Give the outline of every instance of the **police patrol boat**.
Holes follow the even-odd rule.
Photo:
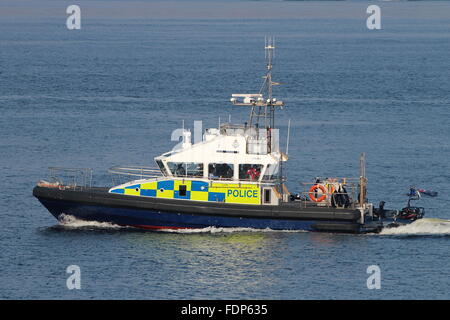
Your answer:
[[[200,142],[192,143],[190,131],[183,129],[182,146],[154,158],[158,167],[114,167],[109,170],[114,176],[129,179],[112,187],[92,187],[92,170],[76,168],[50,168],[50,178],[46,181],[42,180],[33,188],[33,194],[58,220],[68,214],[82,220],[105,222],[147,229],[173,229],[217,227],[239,227],[280,230],[298,230],[355,233],[377,232],[386,226],[394,226],[416,220],[423,216],[423,208],[411,207],[408,202],[407,214],[403,211],[384,210],[384,202],[377,210],[367,200],[364,154],[360,160],[360,175],[356,178],[316,178],[314,182],[304,184],[306,190],[292,195],[286,187],[282,168],[288,157],[278,146],[278,131],[275,126],[275,111],[285,104],[272,96],[272,63],[274,44],[272,39],[268,39],[265,44],[267,68],[261,90],[255,94],[233,94],[231,100],[233,106],[250,107],[249,120],[243,124],[222,123],[218,128],[205,129]]]

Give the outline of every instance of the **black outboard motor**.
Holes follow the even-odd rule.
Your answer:
[[[398,214],[396,218],[399,219],[403,219],[407,220],[414,221],[423,217],[425,213],[425,211],[423,207],[421,207],[411,206],[411,200],[418,200],[421,198],[420,193],[415,187],[411,187],[408,196],[409,196],[407,204],[407,206],[401,210]]]
[[[425,211],[423,207],[419,207],[410,206],[403,208],[399,213],[396,219],[403,219],[407,220],[414,221],[423,217],[425,213]]]
[[[379,220],[388,219],[392,219],[395,221],[408,223],[424,217],[425,209],[422,207],[412,206],[411,201],[421,199],[420,192],[413,187],[411,187],[408,195],[408,199],[407,206],[401,209],[400,211],[396,210],[385,210],[385,201],[380,201],[378,208],[373,208],[373,214],[374,218],[378,218]],[[397,222],[388,226],[398,226]]]

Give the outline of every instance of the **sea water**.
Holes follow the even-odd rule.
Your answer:
[[[381,30],[366,29],[368,2],[188,2],[135,1],[132,5],[116,1],[81,1],[81,30],[68,30],[66,25],[68,1],[3,1],[0,8],[0,120],[1,215],[0,299],[103,299],[112,298],[141,299],[449,299],[450,198],[449,194],[450,168],[450,79],[450,5],[446,2],[376,2],[381,8]],[[316,176],[359,176],[359,153],[367,154],[368,198],[376,205],[382,199],[390,209],[403,208],[410,185],[439,191],[438,198],[423,198],[415,204],[426,207],[426,219],[376,235],[361,235],[216,228],[171,232],[143,231],[106,223],[85,222],[67,216],[58,223],[31,194],[36,181],[46,177],[48,166],[93,167],[95,185],[112,185],[106,169],[114,165],[153,165],[153,157],[170,150],[178,141],[170,141],[173,129],[193,126],[194,120],[202,120],[203,128],[216,127],[220,121],[245,122],[248,109],[229,105],[231,93],[258,92],[265,71],[264,36],[275,35],[276,43],[273,78],[282,85],[274,87],[274,96],[285,101],[286,107],[275,116],[281,131],[281,148],[286,149],[287,120],[291,119],[289,161],[285,168],[290,192],[301,192],[301,181],[312,182]],[[67,289],[68,267],[79,266],[81,289]],[[379,266],[381,289],[369,289],[370,266]]]

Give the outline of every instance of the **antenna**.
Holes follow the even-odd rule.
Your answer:
[[[264,115],[266,127],[270,126],[270,127],[274,128],[274,107],[271,105],[273,100],[272,93],[272,73],[271,75],[272,67],[272,62],[274,54],[275,46],[275,41],[274,37],[268,37],[267,42],[265,49],[267,57],[266,59],[267,67],[267,72],[265,77],[265,81],[263,85],[267,87],[268,99],[268,105],[265,106]],[[271,119],[267,119],[268,106],[270,109],[270,118]],[[267,123],[268,120],[270,120],[269,126]],[[270,102],[270,107],[269,105]]]
[[[267,69],[270,70],[272,69],[272,62],[274,55],[275,44],[275,40],[274,37],[267,37],[265,43],[265,56],[267,64]]]
[[[365,168],[366,162],[365,153],[361,153],[360,158],[360,187],[359,202],[360,206],[363,206],[365,202],[366,196],[366,185],[367,181],[366,174],[366,166]]]
[[[288,130],[287,135],[286,150],[286,155],[288,155],[289,147],[290,133],[290,129],[291,119],[289,119],[288,122]]]
[[[183,118],[182,123],[182,135],[183,133],[182,139],[183,144],[185,141],[185,134],[184,136],[185,128],[185,121]]]
[[[272,62],[274,55],[275,45],[275,41],[274,37],[270,36],[265,36],[265,48],[266,70],[267,68],[266,75],[263,77],[264,81],[262,85],[259,93],[262,94],[267,93],[266,102],[262,105],[258,106],[258,112],[254,106],[252,109],[252,114],[250,118],[250,126],[252,123],[253,114],[256,116],[256,123],[258,123],[260,118],[264,118],[266,128],[274,128],[274,103],[277,101],[273,99],[272,92],[272,85],[274,84],[272,81],[272,74],[271,74],[273,66]]]

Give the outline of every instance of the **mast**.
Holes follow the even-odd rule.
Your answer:
[[[273,61],[275,45],[275,41],[273,37],[265,37],[265,44],[266,73],[263,77],[264,80],[262,85],[258,94],[233,94],[231,100],[234,105],[243,106],[251,106],[248,124],[251,127],[270,129],[275,127],[275,107],[281,107],[285,104],[273,97],[273,92],[272,85],[278,85],[279,83],[272,81],[272,75]],[[243,98],[243,101],[237,101],[237,98]]]
[[[259,123],[262,117],[264,119],[264,128],[274,128],[274,107],[273,103],[277,101],[273,99],[273,91],[272,86],[275,84],[272,80],[272,75],[273,61],[275,46],[275,41],[273,37],[265,37],[265,49],[266,69],[266,73],[263,77],[264,81],[259,92],[263,97],[266,93],[266,99],[264,105],[259,105],[257,111],[255,106],[252,107],[250,118],[250,127],[252,124],[253,116],[256,116],[255,124],[262,125]]]
[[[232,94],[231,103],[236,106],[251,106],[248,124],[249,128],[253,128],[255,133],[256,140],[264,140],[267,144],[267,153],[271,153],[276,151],[272,150],[272,145],[275,126],[275,111],[276,107],[283,107],[284,105],[283,101],[279,101],[273,97],[273,85],[279,85],[280,83],[274,82],[272,79],[272,74],[275,45],[275,41],[273,37],[265,37],[265,48],[266,71],[263,77],[264,80],[261,86],[259,93],[247,94]],[[282,162],[286,160],[288,157],[283,158],[283,153],[279,150],[275,150],[279,153],[279,168],[278,172],[279,176],[279,184],[277,184],[279,191],[284,198],[283,182],[282,177]],[[260,134],[263,134],[262,139],[260,139]]]
[[[365,157],[365,153],[361,153],[360,158],[360,183],[359,202],[361,206],[363,206],[365,202],[366,196],[366,187],[367,181],[366,174]]]

